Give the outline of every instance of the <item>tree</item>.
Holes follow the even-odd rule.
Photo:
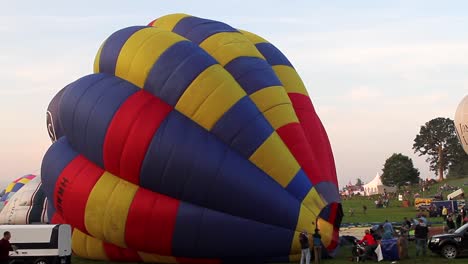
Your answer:
[[[360,186],[364,185],[362,180],[359,178],[357,178],[356,182],[356,186]]]
[[[468,177],[468,154],[467,156],[463,161],[451,164],[448,171],[447,178],[463,178]]]
[[[435,172],[439,179],[439,181],[442,181],[444,172],[448,169],[451,164],[456,164],[463,161],[463,157],[467,155],[463,150],[461,145],[458,140],[452,119],[439,117],[431,120],[421,127],[419,133],[414,140],[413,148],[415,153],[419,153],[419,156],[428,155],[426,161],[430,163],[430,170]]]
[[[407,182],[414,183],[418,183],[420,174],[418,169],[414,168],[412,160],[408,157],[400,153],[395,153],[386,160],[384,165],[383,172],[381,179],[383,184],[391,186],[395,186],[395,185],[399,187]]]

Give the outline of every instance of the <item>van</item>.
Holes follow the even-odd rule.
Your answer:
[[[66,224],[49,225],[45,224],[40,224],[38,225],[0,225],[0,236],[3,236],[4,231],[9,231],[11,235],[10,243],[18,249],[18,250],[10,252],[10,263],[22,263],[45,264],[66,264],[71,263],[71,257],[72,253],[71,244],[71,226]]]

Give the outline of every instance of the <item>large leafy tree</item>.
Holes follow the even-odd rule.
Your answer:
[[[435,172],[439,179],[439,181],[443,180],[444,173],[449,167],[451,165],[461,162],[466,155],[463,151],[462,147],[459,142],[456,133],[453,121],[451,119],[439,117],[431,120],[421,127],[419,133],[414,140],[413,148],[415,153],[417,153],[421,156],[426,155],[427,157],[426,161],[430,163],[430,170]]]
[[[418,170],[414,166],[412,160],[408,157],[400,153],[395,153],[386,160],[384,165],[383,172],[381,179],[383,184],[391,186],[400,186],[408,182],[413,183],[418,183],[420,174]]]

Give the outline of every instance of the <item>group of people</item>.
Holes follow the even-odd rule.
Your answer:
[[[300,233],[299,237],[299,241],[301,245],[301,257],[300,264],[310,264],[310,260],[311,256],[309,238],[307,231],[304,231]],[[312,237],[314,257],[314,263],[316,264],[320,263],[322,247],[321,249],[321,236],[318,228],[315,228],[315,231]]]
[[[453,231],[458,228],[467,223],[468,223],[468,217],[466,214],[466,209],[462,208],[458,211],[452,212],[448,212],[447,208],[444,207],[442,210],[442,216],[446,226],[445,231],[449,232]]]
[[[357,242],[365,246],[365,252],[361,257],[364,259],[369,258],[373,255],[379,244],[383,240],[392,239],[397,237],[398,254],[400,259],[405,259],[409,258],[408,251],[409,231],[414,230],[416,249],[416,256],[423,255],[424,257],[427,253],[427,244],[429,233],[429,228],[427,223],[427,219],[423,216],[419,214],[418,218],[410,220],[405,216],[403,224],[397,233],[392,224],[386,220],[383,224],[374,227],[368,230],[365,230],[365,236]]]

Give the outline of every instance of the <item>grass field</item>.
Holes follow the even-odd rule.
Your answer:
[[[342,222],[349,224],[357,224],[382,222],[386,220],[393,222],[402,222],[404,217],[415,217],[418,212],[412,207],[405,208],[401,206],[402,203],[396,200],[390,200],[390,206],[386,208],[375,208],[373,200],[361,197],[354,197],[353,199],[342,201],[344,211],[345,215]],[[468,257],[460,258],[453,260],[448,260],[433,254],[428,249],[428,256],[415,258],[415,249],[414,242],[410,242],[409,251],[410,259],[401,261],[397,263],[408,264],[425,264],[468,263]],[[323,260],[323,263],[330,264],[339,264],[350,263],[351,249],[348,247],[341,247],[338,254],[334,259]],[[454,186],[458,186],[464,188],[466,194],[468,187],[463,184],[468,181],[468,177],[463,179],[448,180],[432,186],[431,190],[425,193],[426,198],[427,197],[438,192],[438,187],[442,184],[446,183]],[[115,262],[94,261],[82,259],[77,257],[73,257],[72,262],[76,264],[92,264],[115,263]],[[440,222],[441,218],[429,218],[429,222]],[[355,208],[354,216],[350,216],[348,212],[350,208]],[[367,211],[364,215],[362,208],[363,204],[367,206]],[[379,263],[392,263],[389,261],[383,261]],[[450,192],[444,192],[443,195],[446,195]]]

